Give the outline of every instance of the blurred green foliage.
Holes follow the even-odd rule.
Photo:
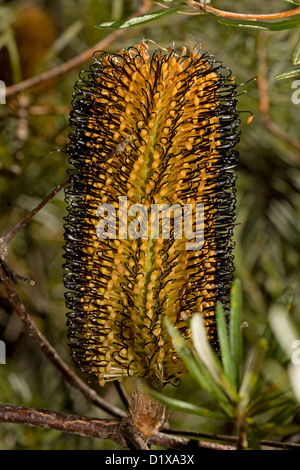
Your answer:
[[[216,308],[216,324],[221,353],[216,354],[208,340],[204,322],[201,314],[195,314],[191,320],[191,327],[193,346],[189,345],[173,326],[166,320],[168,330],[173,339],[177,352],[183,360],[191,376],[200,389],[205,391],[215,404],[215,411],[172,398],[157,392],[153,395],[173,409],[233,424],[237,438],[237,447],[239,450],[261,448],[260,441],[268,435],[285,436],[300,433],[300,423],[293,422],[299,406],[300,389],[299,376],[299,366],[292,361],[287,371],[284,366],[287,358],[292,355],[291,344],[296,341],[297,334],[292,325],[282,324],[288,321],[288,313],[284,308],[274,305],[271,322],[274,331],[279,332],[280,342],[288,351],[282,350],[272,330],[267,326],[263,334],[247,353],[243,355],[243,326],[242,287],[239,280],[235,278],[231,291],[229,323],[227,328],[223,307],[219,303]]]
[[[276,80],[275,76],[293,68],[292,55],[299,40],[298,30],[262,31],[225,25],[210,15],[189,16],[176,13],[159,20],[124,30],[123,35],[111,45],[110,50],[131,46],[147,37],[164,48],[174,41],[176,46],[192,49],[195,43],[201,43],[203,51],[207,49],[231,69],[240,87],[239,107],[241,123],[240,152],[237,185],[237,225],[235,231],[235,275],[242,281],[244,302],[243,317],[249,324],[245,331],[246,350],[257,342],[265,328],[270,308],[288,296],[290,316],[297,326],[300,322],[299,282],[300,253],[299,249],[300,229],[300,151],[262,126],[257,85],[253,78],[258,76],[258,52],[265,43],[271,120],[294,141],[299,141],[300,104],[292,103],[293,79]],[[68,164],[64,149],[68,139],[68,114],[71,107],[72,93],[80,68],[49,85],[39,87],[24,93],[22,102],[15,95],[0,107],[0,236],[4,236],[57,185],[65,180]],[[0,77],[9,85],[35,74],[53,68],[79,54],[106,36],[107,31],[95,28],[98,24],[127,18],[140,4],[140,0],[60,0],[62,1],[0,1]],[[36,281],[35,288],[18,281],[18,291],[34,320],[50,342],[73,368],[66,336],[63,276],[63,218],[67,212],[62,191],[14,238],[10,245],[7,261],[15,271]],[[7,344],[7,365],[0,365],[0,403],[44,408],[90,416],[107,417],[64,383],[59,374],[27,336],[12,310],[0,285],[0,336]],[[10,424],[0,426],[0,449],[96,449],[117,448],[116,444],[46,430]],[[217,0],[210,3],[216,8],[243,13],[275,13],[295,6],[279,0],[273,2]],[[228,424],[172,411],[169,416],[170,425],[184,429],[218,433],[233,432]],[[195,388],[191,377],[186,377],[179,388],[167,387],[167,395],[209,407],[209,396]],[[112,403],[120,405],[120,401],[112,384],[96,391]],[[22,24],[25,6],[41,27],[37,36],[29,37],[33,31],[28,21]],[[247,125],[248,114],[244,110],[254,114],[254,119]]]

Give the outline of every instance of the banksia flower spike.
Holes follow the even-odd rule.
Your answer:
[[[176,354],[164,322],[166,317],[186,339],[190,338],[189,320],[195,312],[202,312],[209,337],[214,347],[218,348],[215,332],[215,304],[219,301],[226,305],[229,294],[233,268],[232,235],[234,223],[236,151],[232,149],[238,140],[238,115],[236,109],[236,87],[228,69],[205,53],[196,50],[187,56],[185,49],[180,56],[173,50],[155,52],[151,58],[147,45],[143,42],[137,46],[119,51],[115,54],[103,53],[77,83],[70,121],[73,131],[67,148],[72,166],[70,184],[66,191],[66,199],[69,204],[65,236],[66,242],[66,276],[69,336],[74,359],[82,370],[97,377],[101,385],[112,380],[121,380],[125,377],[137,377],[139,385],[132,399],[131,414],[134,423],[146,438],[157,431],[163,419],[163,408],[145,395],[142,383],[157,389],[180,378],[187,370]]]

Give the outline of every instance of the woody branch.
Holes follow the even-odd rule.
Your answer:
[[[205,5],[205,1],[203,4],[193,0],[187,0],[188,5],[192,6],[194,8],[199,9],[208,13],[211,13],[217,16],[225,18],[241,20],[260,21],[275,20],[288,18],[296,15],[300,14],[300,7],[295,8],[291,10],[269,14],[246,14],[238,13],[227,11],[220,10],[209,5]]]
[[[80,66],[92,58],[95,51],[99,50],[103,50],[109,47],[123,32],[123,30],[116,30],[113,31],[100,41],[85,51],[66,62],[58,66],[44,72],[36,76],[32,77],[14,85],[7,87],[6,92],[6,97],[8,98],[26,90],[34,88],[41,85],[45,85],[66,75],[66,74]],[[142,0],[142,1],[138,9],[133,13],[132,17],[139,16],[148,12],[151,7],[151,0]]]
[[[124,438],[130,439],[136,449],[145,450],[150,450],[139,438],[137,434],[133,434],[133,430],[122,421],[114,420],[104,420],[67,414],[46,410],[21,407],[16,407],[9,405],[0,405],[0,422],[22,424],[77,434],[82,436],[113,440],[113,441],[124,446]],[[222,444],[214,443],[169,435],[161,432],[151,438],[150,444],[160,445],[175,450],[186,450],[198,448],[217,450],[235,450],[235,447]],[[120,424],[123,426],[120,433]]]

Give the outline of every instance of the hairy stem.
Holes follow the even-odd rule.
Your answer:
[[[159,391],[162,389],[162,384],[154,374],[146,379],[138,378],[136,384],[136,389],[133,394],[129,410],[132,421],[134,425],[139,431],[144,439],[147,441],[161,428],[165,420],[165,405],[150,396],[149,390],[153,389]]]

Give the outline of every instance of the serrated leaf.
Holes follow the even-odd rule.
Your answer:
[[[101,29],[123,29],[148,23],[165,17],[182,10],[186,7],[184,6],[178,6],[180,7],[169,8],[163,9],[139,16],[128,19],[115,22],[106,22],[95,26],[96,28]]]
[[[292,69],[291,69],[276,75],[275,78],[277,80],[281,80],[296,77],[300,75],[300,67]]]
[[[218,22],[227,26],[242,27],[256,29],[273,31],[277,31],[291,29],[300,27],[300,15],[295,15],[292,19],[288,18],[283,20],[270,21],[272,20],[266,21],[242,20],[230,19],[218,18]]]

